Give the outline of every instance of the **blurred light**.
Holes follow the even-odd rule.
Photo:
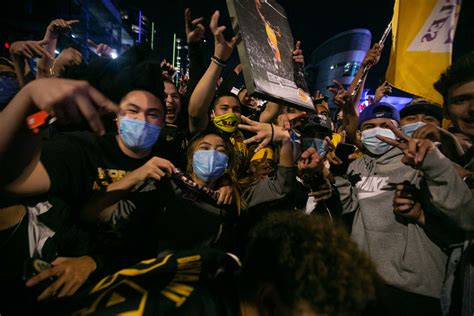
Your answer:
[[[4,46],[7,50],[8,49],[10,48],[10,44],[7,42],[5,42]]]
[[[117,52],[116,51],[112,51],[111,53],[111,57],[112,59],[116,59],[118,56]]]
[[[60,51],[56,49],[55,48],[55,52],[54,50],[55,54],[60,54]]]
[[[72,39],[73,38],[77,38],[78,36],[75,34],[71,34]]]
[[[330,69],[334,69],[335,68],[332,64],[330,67]]]

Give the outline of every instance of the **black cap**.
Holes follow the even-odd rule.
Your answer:
[[[312,133],[314,131],[321,131],[330,134],[332,133],[332,122],[330,117],[323,115],[314,114],[310,114],[303,120],[303,124],[301,128],[301,131],[303,135]]]
[[[400,119],[409,115],[424,114],[432,116],[439,120],[441,122],[443,119],[443,114],[441,105],[435,103],[422,98],[415,98],[403,108],[400,112]]]

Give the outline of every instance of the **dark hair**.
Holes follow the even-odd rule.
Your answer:
[[[457,61],[447,68],[445,72],[440,76],[439,80],[434,83],[434,87],[443,97],[445,107],[448,105],[448,92],[450,88],[472,81],[474,81],[474,51],[471,51],[458,59]]]
[[[214,109],[217,102],[221,97],[231,97],[235,98],[238,102],[238,104],[242,107],[240,100],[236,94],[230,92],[224,91],[225,92],[221,92],[215,95],[214,98],[212,105],[212,109]]]
[[[375,297],[375,288],[376,276],[375,269],[369,258],[358,249],[355,243],[351,241],[344,229],[323,218],[310,216],[292,211],[279,211],[268,216],[253,229],[250,236],[247,252],[242,265],[240,291],[241,299],[246,302],[258,304],[260,291],[264,285],[273,286],[279,297],[285,305],[294,310],[299,302],[305,302],[318,313],[332,315],[358,315]]]
[[[231,182],[233,189],[234,200],[237,207],[239,213],[242,208],[246,206],[246,202],[242,200],[242,194],[239,186],[238,181],[232,171],[236,166],[237,162],[234,148],[232,144],[229,139],[223,136],[223,134],[216,129],[211,127],[203,131],[196,134],[190,141],[188,145],[187,154],[187,173],[192,175],[193,171],[193,167],[192,165],[194,153],[197,149],[198,142],[208,135],[215,135],[223,139],[225,146],[225,152],[229,157],[227,170],[231,172],[227,172],[228,178]]]
[[[65,77],[78,80],[85,80],[100,91],[114,102],[118,102],[126,95],[130,92],[136,90],[141,90],[149,92],[153,94],[164,104],[164,87],[161,68],[159,59],[154,55],[149,48],[143,45],[139,45],[133,47],[116,59],[111,59],[99,58],[95,60],[87,65],[82,65],[65,74]]]

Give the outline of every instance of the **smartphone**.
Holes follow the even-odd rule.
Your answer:
[[[356,146],[351,144],[341,143],[339,143],[336,148],[335,152],[336,156],[344,162],[349,161],[348,157],[355,152],[356,148]]]
[[[356,146],[349,144],[343,143],[339,143],[336,148],[335,153],[337,157],[341,160],[342,160],[342,164],[340,165],[331,165],[330,169],[333,174],[336,175],[344,175],[347,171],[349,165],[351,161],[348,157],[355,152],[356,148]]]

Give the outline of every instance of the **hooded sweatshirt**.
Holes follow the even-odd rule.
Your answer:
[[[392,203],[395,191],[395,185],[407,181],[419,187],[419,171],[401,163],[402,153],[398,148],[394,148],[379,157],[364,156],[352,162],[347,171],[347,177],[336,177],[336,186],[340,194],[343,205],[344,213],[356,212],[353,220],[351,237],[369,256],[375,264],[379,274],[387,284],[405,291],[432,297],[439,298],[445,272],[447,257],[440,248],[429,239],[422,227],[394,214]]]

